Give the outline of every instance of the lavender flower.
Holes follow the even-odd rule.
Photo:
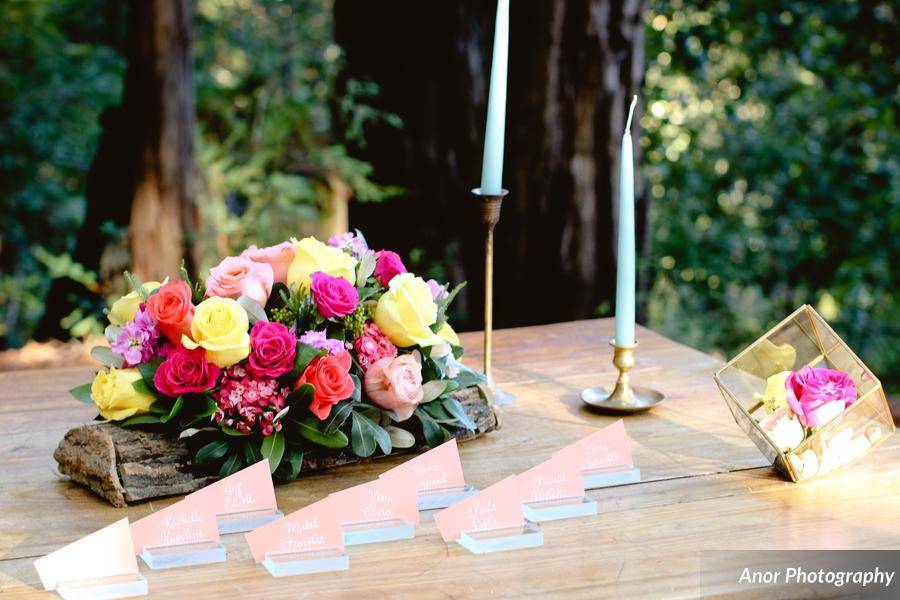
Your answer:
[[[157,327],[156,323],[148,313],[144,304],[142,302],[132,321],[127,322],[111,346],[112,350],[123,357],[125,367],[132,367],[164,355],[167,344]]]
[[[448,293],[445,285],[439,284],[435,279],[430,279],[426,282],[430,290],[433,300],[437,302],[446,297]]]
[[[364,254],[372,252],[368,247],[365,241],[362,237],[358,236],[352,232],[347,232],[340,235],[330,237],[328,241],[328,245],[342,250],[348,252],[358,259]]]
[[[308,330],[298,338],[299,342],[306,344],[318,350],[325,349],[329,355],[335,355],[345,351],[345,344],[340,340],[328,338],[326,333],[322,331]]]

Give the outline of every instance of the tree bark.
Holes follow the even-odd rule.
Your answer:
[[[195,264],[192,237],[197,225],[193,139],[195,127],[192,60],[191,53],[192,27],[192,6],[190,0],[132,0],[130,6],[131,50],[126,81],[124,104],[132,107],[136,120],[138,149],[130,224],[130,243],[133,271],[142,279],[160,279],[177,274],[183,257],[191,270]]]
[[[511,7],[509,82],[504,186],[512,191],[505,201],[495,243],[495,326],[512,326],[590,317],[604,301],[611,308],[615,285],[615,229],[620,147],[629,97],[639,91],[643,72],[643,0],[518,0]],[[470,283],[462,303],[470,328],[481,327],[483,232],[470,190],[479,183],[496,3],[471,0],[435,3],[408,1],[370,3],[336,0],[336,37],[347,52],[346,78],[372,79],[382,87],[376,107],[402,116],[404,129],[370,128],[367,147],[354,152],[375,165],[379,179],[406,187],[409,196],[384,206],[353,205],[350,220],[365,223],[376,246],[398,247],[401,253],[420,248],[425,261],[462,264],[462,273],[440,272],[446,278],[466,277]],[[638,206],[639,235],[645,229]]]

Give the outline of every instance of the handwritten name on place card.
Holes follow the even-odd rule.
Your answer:
[[[522,512],[519,486],[515,476],[511,476],[458,503],[435,514],[434,519],[441,533],[443,539],[447,542],[458,540],[462,532],[483,531],[506,527],[523,526],[525,520]]]
[[[146,547],[167,546],[220,540],[215,515],[199,499],[188,496],[183,500],[139,520],[131,525],[131,529],[135,554],[141,554]]]
[[[447,442],[396,467],[381,475],[381,477],[389,476],[400,473],[411,473],[416,480],[418,492],[422,492],[464,486],[465,480],[459,456],[456,438]]]
[[[206,507],[214,513],[218,515],[255,510],[276,509],[277,505],[268,459],[263,459],[257,463],[189,495],[203,502]]]
[[[308,551],[334,548],[344,551],[344,538],[340,526],[340,519],[333,503],[326,498],[246,534],[245,536],[255,561],[262,562],[267,554]]]
[[[329,496],[341,517],[342,524],[401,518],[413,525],[419,524],[418,497],[415,480],[410,473],[395,473],[395,474],[337,492]]]
[[[562,456],[555,456],[516,476],[521,497],[523,502],[536,502],[554,500],[565,498],[581,497],[585,494],[580,469],[578,465]]]
[[[574,460],[582,470],[621,466],[632,467],[633,463],[630,447],[623,421],[621,419],[608,426],[589,435],[558,451],[554,456],[560,456],[567,460]]]

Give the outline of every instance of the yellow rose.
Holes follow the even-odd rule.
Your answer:
[[[433,333],[430,328],[437,320],[437,306],[433,300],[430,288],[424,280],[409,273],[403,273],[395,276],[389,283],[389,288],[378,301],[374,315],[374,321],[395,345],[402,347],[417,345],[424,347],[442,343],[444,341],[440,336]]]
[[[357,260],[342,250],[327,245],[312,237],[308,237],[298,241],[294,238],[290,239],[295,248],[295,254],[288,270],[287,283],[298,288],[309,287],[311,282],[310,275],[315,272],[320,271],[334,277],[342,277],[351,283],[356,281],[355,270]]]
[[[247,312],[235,299],[211,296],[196,306],[190,328],[191,336],[182,335],[182,343],[186,348],[193,349],[200,347],[204,348],[207,360],[223,368],[236,364],[247,357],[250,351],[249,320]]]
[[[155,400],[154,396],[135,390],[132,384],[143,378],[137,369],[117,369],[111,366],[108,372],[100,370],[91,385],[91,398],[98,407],[100,415],[106,419],[119,421],[138,414],[147,413]]]
[[[453,329],[448,322],[445,322],[439,330],[437,335],[447,342],[455,346],[459,346],[461,345],[459,337]]]
[[[118,326],[123,326],[133,319],[143,299],[135,290],[117,299],[111,306],[108,313],[109,322],[113,325]],[[163,284],[154,281],[142,284],[142,288],[148,295]]]

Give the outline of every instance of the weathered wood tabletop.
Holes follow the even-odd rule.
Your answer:
[[[720,361],[640,328],[635,381],[663,390],[668,400],[651,413],[625,418],[636,465],[642,469],[642,483],[587,492],[601,504],[599,516],[545,523],[543,548],[476,556],[457,546],[442,543],[430,513],[425,513],[414,540],[349,548],[351,568],[345,572],[274,579],[252,561],[242,535],[223,536],[229,557],[226,563],[155,572],[144,568],[152,597],[399,597],[505,597],[538,596],[619,597],[719,596],[737,591],[733,577],[700,572],[704,557],[729,549],[900,549],[900,436],[894,436],[849,471],[824,480],[801,484],[786,483],[767,463],[734,422],[711,378]],[[81,367],[0,374],[0,597],[43,595],[32,563],[36,558],[126,515],[134,520],[178,498],[116,509],[56,474],[51,454],[67,429],[94,417],[93,409],[70,399],[65,390],[89,380],[91,369]],[[514,404],[502,408],[502,429],[459,448],[469,483],[482,488],[536,464],[561,447],[615,420],[585,411],[578,397],[581,388],[615,381],[609,342],[614,322],[608,319],[495,331],[494,375],[501,387],[517,396]],[[404,459],[395,457],[366,464],[339,468],[277,488],[278,505],[286,514],[340,489],[372,479]],[[480,334],[465,334],[469,365],[480,365]]]

